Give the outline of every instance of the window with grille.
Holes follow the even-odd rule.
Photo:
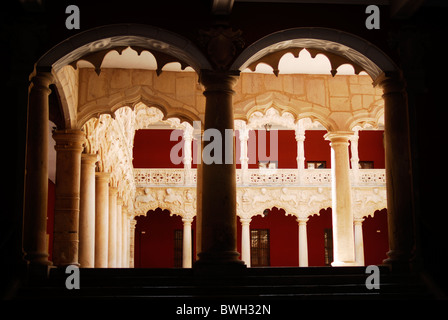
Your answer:
[[[270,242],[269,229],[251,229],[251,266],[253,267],[270,266]]]

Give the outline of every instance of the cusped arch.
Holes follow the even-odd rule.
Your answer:
[[[388,72],[396,72],[398,69],[395,63],[381,50],[370,42],[355,35],[335,29],[310,27],[308,28],[295,28],[279,31],[266,36],[260,39],[249,46],[238,56],[231,67],[232,70],[244,70],[250,65],[263,57],[276,52],[291,48],[299,48],[318,49],[344,58],[359,66],[370,75],[374,82],[380,74]]]
[[[167,30],[149,25],[137,24],[113,24],[90,29],[79,33],[63,41],[52,48],[41,57],[36,64],[37,69],[47,71],[53,69],[57,71],[63,67],[87,55],[100,51],[117,47],[125,47],[132,46],[147,50],[165,53],[177,58],[189,65],[196,71],[203,69],[211,69],[211,65],[208,60],[193,42],[177,34]]]
[[[129,107],[134,111],[135,106],[141,103],[145,104],[147,106],[155,107],[163,113],[163,120],[170,118],[178,118],[182,121],[189,122],[192,126],[194,121],[201,121],[200,115],[185,108],[173,106],[169,101],[174,100],[171,98],[164,98],[164,96],[159,93],[156,97],[143,86],[135,86],[131,88],[117,92],[108,97],[101,97],[91,101],[81,107],[81,110],[78,114],[77,125],[80,129],[91,117],[98,117],[102,114],[108,114],[115,118],[115,112],[122,107]]]
[[[149,25],[137,24],[112,24],[90,29],[79,33],[59,43],[44,54],[35,64],[35,72],[52,72],[54,76],[54,82],[60,97],[65,128],[81,127],[90,117],[94,116],[94,112],[81,116],[81,123],[77,123],[77,90],[71,86],[76,83],[77,71],[72,68],[64,68],[80,59],[112,50],[122,50],[128,47],[133,47],[139,52],[146,50],[157,54],[163,64],[173,59],[183,62],[180,64],[190,66],[196,71],[211,69],[211,65],[206,57],[193,42],[175,33]],[[96,114],[107,113],[113,115],[114,110],[101,110]],[[182,117],[182,112],[177,111],[172,114]],[[194,117],[185,116],[186,120],[191,121]]]

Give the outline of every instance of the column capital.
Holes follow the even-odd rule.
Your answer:
[[[112,173],[106,172],[95,172],[95,178],[98,180],[102,180],[108,182],[109,182],[109,181],[111,174]]]
[[[309,218],[307,217],[305,218],[301,217],[297,217],[296,220],[299,224],[300,225],[304,225],[308,222]]]
[[[109,194],[110,196],[114,196],[118,193],[118,189],[117,187],[109,186]]]
[[[240,216],[240,221],[242,225],[249,225],[252,219],[253,218],[241,218]]]
[[[31,87],[29,88],[33,89],[40,90],[47,94],[51,94],[51,89],[48,87],[54,82],[54,78],[51,72],[34,72],[30,75],[29,79],[31,83]]]
[[[94,165],[98,160],[98,155],[96,154],[90,154],[82,153],[81,156],[81,162],[83,163],[90,164]]]
[[[53,137],[56,142],[55,149],[57,151],[77,151],[81,152],[83,150],[86,140],[85,133],[80,130],[72,130],[69,129],[65,130],[55,130],[53,133]]]
[[[354,217],[354,221],[353,219],[355,225],[360,224],[362,224],[365,219],[365,217],[360,217],[362,218],[356,217]]]
[[[235,85],[239,77],[239,71],[218,72],[214,71],[206,70],[201,70],[199,78],[200,83],[204,85],[205,88],[204,95],[211,92],[226,92],[234,94],[233,88]]]
[[[397,93],[401,93],[404,91],[405,87],[405,82],[402,75],[399,73],[384,73],[383,71],[383,73],[379,75],[372,85],[376,86],[380,86],[382,89],[384,94]]]
[[[354,132],[352,131],[331,131],[333,132],[328,132],[328,133],[324,135],[324,138],[332,143],[338,143],[336,142],[346,143],[354,136]]]
[[[194,219],[192,218],[182,218],[182,221],[184,225],[187,224],[187,225],[191,225],[191,223],[192,223]]]

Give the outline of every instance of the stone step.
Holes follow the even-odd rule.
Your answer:
[[[199,274],[193,269],[80,269],[80,290],[68,290],[65,286],[65,282],[68,276],[62,268],[52,269],[48,281],[42,284],[29,286],[22,288],[17,298],[22,299],[126,299],[167,300],[185,299],[189,300],[202,299],[212,300],[241,298],[246,300],[255,299],[269,300],[294,299],[347,299],[356,297],[358,299],[396,299],[400,298],[419,299],[427,299],[432,297],[417,275],[411,274],[391,274],[387,268],[381,268],[380,285],[380,290],[367,290],[365,282],[368,275],[364,273],[365,268],[350,267],[346,268],[327,268],[251,268],[237,273]]]

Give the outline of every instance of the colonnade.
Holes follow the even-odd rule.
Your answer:
[[[108,184],[107,173],[96,172],[93,180],[90,156],[82,156],[83,133],[79,130],[57,130],[55,134],[57,152],[54,257],[54,263],[59,266],[83,262],[92,265],[92,246],[93,230],[85,228],[86,223],[91,225],[93,203],[95,203],[95,248],[94,267],[129,265],[129,255],[132,236],[128,233],[130,221],[125,208]],[[390,248],[388,264],[403,266],[409,265],[414,245],[412,210],[412,192],[410,172],[409,138],[406,101],[402,83],[396,77],[383,75],[378,81],[384,92],[387,193]],[[53,76],[47,72],[39,72],[32,77],[29,95],[29,117],[27,143],[23,246],[25,257],[31,266],[44,269],[50,264],[46,250],[47,181],[48,177],[47,165],[49,104],[48,99]],[[220,267],[244,267],[236,250],[236,185],[235,160],[230,164],[222,160],[222,164],[212,163],[198,166],[200,172],[198,200],[198,237],[199,259],[194,266],[207,268]],[[357,248],[355,231],[351,203],[348,146],[348,142],[353,132],[335,131],[325,135],[331,146],[332,158],[333,226],[335,266],[355,265]],[[225,129],[234,129],[232,98],[234,85],[238,79],[238,74],[229,72],[201,71],[200,80],[205,88],[204,94],[206,102],[204,129],[215,128],[225,137]],[[301,244],[303,239],[304,221],[299,222],[299,227],[302,231]],[[301,262],[306,265],[306,254],[301,254]],[[298,162],[304,159],[299,147]],[[247,259],[246,244],[243,249],[243,258]],[[244,234],[246,240],[248,225],[244,225]],[[91,192],[93,181],[95,181],[95,193]]]

